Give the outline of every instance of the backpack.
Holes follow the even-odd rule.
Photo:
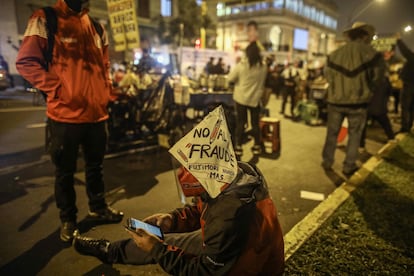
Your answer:
[[[47,33],[48,47],[45,54],[44,55],[46,62],[45,67],[48,71],[48,67],[52,60],[53,54],[53,50],[55,38],[55,35],[57,31],[57,17],[56,12],[53,7],[47,6],[49,7],[43,7],[42,10],[44,11],[46,19],[46,29]],[[102,36],[104,31],[100,23],[95,20],[88,15],[91,22],[92,22],[95,29],[99,35],[101,38]]]

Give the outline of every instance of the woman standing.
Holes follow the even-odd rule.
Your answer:
[[[260,103],[261,98],[264,91],[264,85],[266,77],[267,68],[263,63],[259,48],[256,42],[251,42],[246,49],[246,58],[239,62],[230,73],[228,77],[229,82],[235,83],[233,98],[235,102],[236,116],[237,121],[236,125],[235,142],[235,152],[239,160],[243,153],[242,148],[242,138],[247,121],[247,112],[249,109],[250,115],[250,124],[252,128],[252,132],[254,139],[254,145],[252,149],[254,155],[260,154],[261,149],[259,125]]]

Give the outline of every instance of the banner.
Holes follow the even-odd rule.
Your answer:
[[[115,51],[123,51],[127,49],[132,49],[140,47],[140,40],[135,4],[135,0],[107,0],[108,14],[109,19],[114,41],[115,41]]]
[[[237,175],[238,169],[237,160],[235,156],[230,134],[224,113],[223,107],[219,106],[211,112],[196,126],[186,135],[173,146],[169,151],[200,183],[213,199],[217,196],[227,184],[231,184]]]
[[[371,44],[374,48],[375,49],[380,52],[388,51],[392,50],[393,47],[396,43],[396,39],[392,37],[385,37],[383,38],[379,38],[371,41]]]

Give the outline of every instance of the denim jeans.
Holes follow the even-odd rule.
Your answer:
[[[62,222],[71,221],[76,222],[77,207],[76,206],[76,196],[74,186],[74,174],[76,170],[79,146],[83,146],[82,147],[85,164],[86,190],[89,201],[89,205],[91,212],[107,207],[104,197],[104,185],[102,171],[102,167],[106,146],[107,135],[105,122],[76,124],[57,122],[49,119],[51,138],[50,153],[52,161],[55,166],[55,194],[56,204],[60,211],[60,218]]]
[[[361,137],[365,124],[367,116],[367,108],[359,106],[351,107],[353,106],[343,106],[328,104],[328,110],[327,133],[322,155],[323,159],[323,165],[326,167],[330,167],[333,165],[335,152],[337,145],[337,137],[341,128],[343,120],[346,118],[348,119],[348,141],[346,149],[346,156],[343,165],[343,171],[348,172],[357,168],[356,162],[359,155],[358,149]]]

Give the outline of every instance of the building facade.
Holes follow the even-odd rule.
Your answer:
[[[265,47],[267,51],[275,54],[277,58],[289,61],[298,58],[308,60],[325,55],[336,48],[336,33],[339,15],[336,6],[331,1],[311,0],[276,0],[258,1],[247,0],[243,1],[231,1],[217,2],[216,7],[217,33],[217,48],[228,51],[234,50],[238,48],[244,49],[247,44],[247,34],[246,25],[248,21],[253,20],[257,22],[259,27],[259,39]]]

